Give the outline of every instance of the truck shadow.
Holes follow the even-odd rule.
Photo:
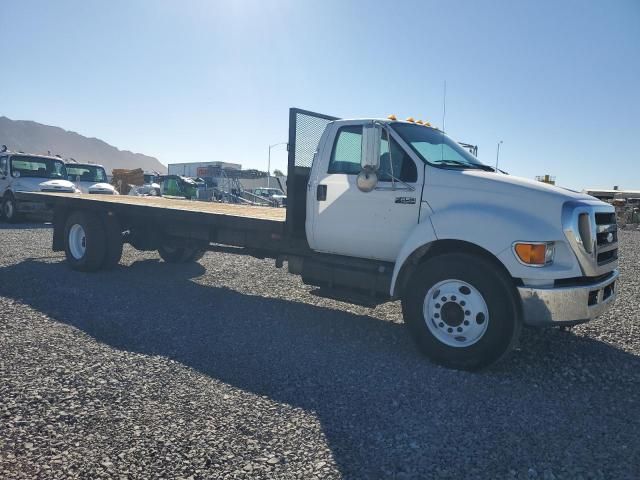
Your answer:
[[[122,350],[165,356],[230,385],[314,412],[318,418],[341,474],[348,478],[391,477],[400,474],[457,478],[479,476],[484,471],[502,472],[500,476],[508,476],[510,468],[527,468],[533,465],[548,465],[556,471],[569,451],[575,464],[584,464],[595,455],[620,469],[623,476],[637,472],[640,450],[636,436],[640,359],[601,341],[556,331],[525,331],[521,348],[500,365],[480,374],[452,371],[432,365],[418,354],[403,326],[386,320],[300,302],[248,295],[226,288],[202,285],[192,280],[205,272],[202,266],[167,265],[151,259],[92,276],[73,272],[63,264],[28,260],[0,269],[0,295],[28,305],[56,320],[76,327],[101,342]],[[592,411],[591,403],[612,406],[609,412]],[[556,457],[539,458],[540,452],[558,452]],[[456,446],[465,445],[464,455]]]

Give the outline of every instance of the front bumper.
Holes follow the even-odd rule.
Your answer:
[[[535,326],[546,326],[582,323],[593,319],[599,316],[609,309],[616,296],[616,287],[615,283],[619,275],[618,269],[614,271],[604,279],[591,284],[582,284],[577,286],[544,288],[518,287],[522,303],[523,315],[523,320],[526,325]]]

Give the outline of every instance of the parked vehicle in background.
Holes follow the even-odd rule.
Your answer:
[[[253,193],[259,196],[267,199],[271,201],[274,205],[278,207],[286,207],[287,203],[287,197],[282,190],[277,188],[263,187],[261,188],[256,188]]]
[[[160,185],[162,196],[182,197],[188,199],[197,199],[198,184],[193,179],[179,175],[159,175],[157,178]]]
[[[77,188],[83,193],[94,194],[118,194],[114,186],[108,183],[108,178],[104,167],[100,165],[72,162],[68,162],[66,165],[68,180],[74,183]]]
[[[614,207],[592,197],[539,182],[502,174],[481,162],[443,132],[427,124],[390,118],[346,120],[291,108],[289,132],[288,201],[287,210],[213,203],[172,201],[158,202],[105,196],[94,199],[42,193],[20,194],[30,199],[45,199],[55,209],[53,250],[64,250],[70,267],[90,272],[118,264],[124,240],[140,250],[156,250],[167,263],[196,262],[206,250],[231,245],[234,253],[273,258],[277,268],[287,262],[289,272],[301,276],[304,283],[331,289],[347,301],[359,302],[364,294],[372,301],[401,300],[404,320],[420,350],[435,362],[454,368],[475,370],[500,360],[517,342],[522,326],[564,326],[589,321],[609,309],[616,296],[618,241]]]
[[[15,197],[16,192],[55,192],[70,193],[79,192],[71,181],[67,181],[67,174],[64,161],[58,157],[28,154],[8,151],[4,145],[0,153],[0,214],[8,222],[18,221],[23,214],[47,214],[48,212],[43,201],[33,200],[18,201]]]
[[[158,180],[158,174],[154,173],[144,172],[142,175],[142,185],[130,185],[130,189],[127,193],[132,196],[161,196],[161,186]]]

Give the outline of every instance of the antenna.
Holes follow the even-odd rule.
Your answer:
[[[443,91],[443,111],[442,124],[442,128],[441,155],[441,160],[444,160],[444,135],[445,129],[446,107],[446,80],[444,80]]]
[[[443,92],[443,109],[442,128],[443,132],[445,131],[445,127],[446,109],[446,80],[444,81]]]

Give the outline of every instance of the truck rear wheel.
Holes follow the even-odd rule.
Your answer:
[[[196,247],[175,247],[168,245],[161,245],[158,249],[159,254],[164,261],[168,263],[187,263],[196,262],[202,258],[202,257],[207,250]]]
[[[69,216],[65,225],[64,235],[65,241],[65,253],[68,264],[75,270],[89,272],[99,270],[103,265],[107,251],[105,230],[102,223],[97,215],[81,212],[75,212]]]
[[[465,370],[479,370],[499,361],[512,349],[518,339],[521,327],[513,286],[505,274],[488,261],[470,254],[445,254],[429,260],[419,266],[409,282],[402,303],[404,320],[421,351],[434,362],[450,368]]]

